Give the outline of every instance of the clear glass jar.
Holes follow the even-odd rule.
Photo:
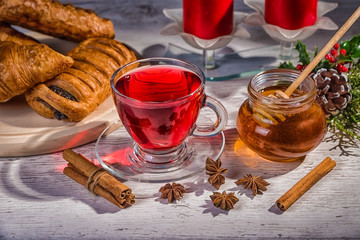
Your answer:
[[[239,110],[237,118],[237,130],[242,141],[251,149],[264,158],[275,161],[285,162],[296,160],[302,158],[320,144],[326,132],[326,119],[322,109],[315,101],[316,95],[316,87],[314,81],[308,77],[303,81],[295,92],[291,95],[290,99],[276,99],[267,96],[277,90],[285,91],[288,87],[299,75],[298,71],[286,69],[273,69],[259,73],[251,79],[248,88],[249,97],[242,105]]]

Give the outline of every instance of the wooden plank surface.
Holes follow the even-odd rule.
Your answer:
[[[229,113],[230,119],[226,132],[226,147],[222,157],[224,166],[230,170],[225,174],[226,182],[220,190],[232,191],[240,199],[233,210],[226,212],[213,207],[209,197],[215,189],[207,183],[207,176],[203,173],[193,178],[180,181],[189,191],[179,202],[170,204],[160,199],[158,194],[159,184],[139,184],[135,182],[125,182],[129,187],[133,188],[135,195],[142,196],[144,191],[152,193],[137,200],[136,204],[130,208],[121,210],[105,200],[92,195],[86,189],[60,173],[66,163],[61,156],[61,152],[49,155],[29,157],[0,159],[0,182],[0,215],[5,217],[0,218],[1,234],[5,239],[13,237],[18,239],[27,238],[51,238],[96,239],[105,237],[111,239],[150,239],[154,238],[185,239],[194,238],[217,239],[224,236],[228,239],[241,237],[248,238],[301,238],[305,236],[311,238],[355,238],[360,236],[359,226],[360,222],[360,193],[356,190],[359,180],[360,163],[357,156],[339,156],[340,152],[336,150],[329,152],[330,144],[323,143],[306,157],[303,162],[277,163],[263,160],[244,146],[239,139],[234,126],[236,113],[245,96],[247,79],[240,79],[224,82],[208,82],[207,92],[222,101]],[[289,209],[283,213],[274,206],[276,200],[303,176],[327,156],[331,156],[337,163],[336,168],[320,181]],[[271,184],[264,194],[253,197],[251,192],[235,185],[234,181],[247,173],[261,175]],[[94,143],[73,149],[91,159],[96,159],[94,152]]]

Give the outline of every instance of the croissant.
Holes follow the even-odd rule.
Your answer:
[[[8,23],[2,22],[0,22],[0,41],[11,41],[17,43],[21,45],[29,45],[38,44],[39,42],[33,38],[22,33],[11,27]]]
[[[13,97],[21,94],[36,84],[52,78],[72,65],[73,61],[71,57],[65,56],[53,50],[45,44],[27,45],[22,45],[12,42],[7,41],[5,42],[0,42],[0,102],[4,102]]]
[[[81,41],[93,37],[102,37],[113,38],[115,35],[112,22],[107,19],[100,18],[96,13],[91,10],[75,7],[70,4],[64,5],[57,1],[47,0],[0,0],[0,20],[16,25],[53,36],[77,41]]]
[[[41,115],[48,118],[55,118],[59,120],[72,121],[80,121],[93,111],[107,98],[111,95],[110,79],[112,74],[121,66],[129,62],[136,60],[135,54],[121,43],[117,40],[102,38],[92,38],[81,42],[78,46],[68,53],[74,60],[73,66],[47,82],[38,85],[31,89],[25,94],[28,104],[37,112]]]

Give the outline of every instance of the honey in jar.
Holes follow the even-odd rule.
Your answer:
[[[307,77],[288,99],[279,99],[268,97],[276,90],[280,90],[284,91],[298,76],[300,72],[286,69],[272,69],[260,73],[253,77],[248,86],[248,91],[249,97],[240,107],[237,118],[237,130],[242,141],[251,149],[264,158],[275,161],[292,161],[302,158],[320,144],[326,132],[326,119],[322,109],[315,101],[316,93],[316,87],[314,81]]]

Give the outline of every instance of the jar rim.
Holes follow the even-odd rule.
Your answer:
[[[300,71],[289,69],[270,69],[261,72],[255,75],[250,81],[248,85],[248,92],[251,98],[256,99],[264,104],[269,105],[281,106],[292,105],[302,105],[315,100],[316,94],[316,86],[314,81],[308,76],[303,80],[299,87],[307,85],[309,89],[305,92],[299,96],[292,97],[288,99],[282,99],[274,98],[263,95],[260,91],[256,89],[256,84],[262,85],[265,83],[269,84],[269,79],[273,80],[274,77],[276,83],[281,81],[275,79],[280,77],[288,79],[288,86],[300,75]],[[259,90],[263,90],[263,88]]]

